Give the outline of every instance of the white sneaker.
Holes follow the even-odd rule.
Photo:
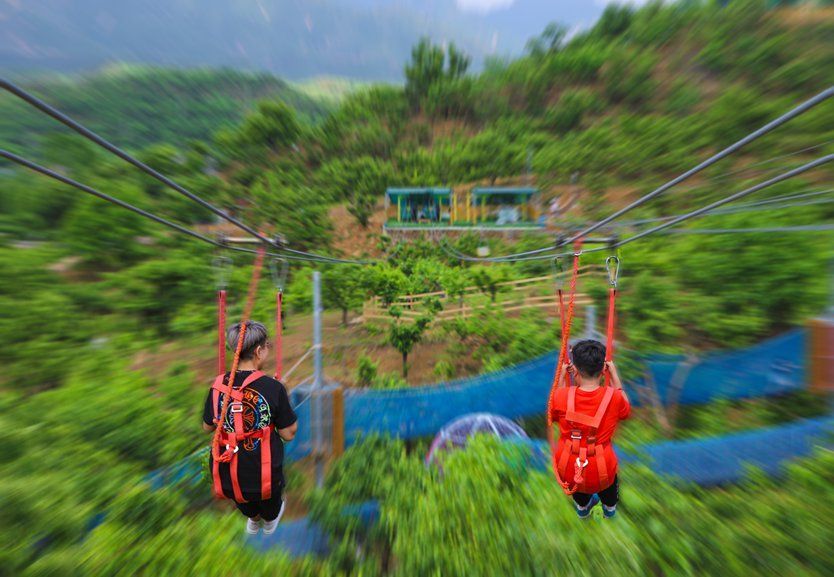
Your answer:
[[[270,535],[274,533],[283,515],[285,508],[285,501],[282,499],[281,507],[279,511],[278,516],[272,521],[265,521],[263,527],[263,531],[265,535]]]
[[[256,535],[260,528],[259,522],[253,519],[249,518],[246,524],[246,533],[250,535]]]

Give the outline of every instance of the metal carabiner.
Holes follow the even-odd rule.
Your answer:
[[[605,264],[608,277],[609,283],[613,288],[617,288],[620,265],[620,260],[618,256],[613,255],[606,258]]]
[[[563,289],[563,279],[564,269],[561,258],[557,256],[558,257],[554,257],[550,264],[556,287],[557,291]]]
[[[271,260],[269,265],[272,278],[274,285],[279,292],[283,292],[287,277],[289,264],[288,260],[282,257],[276,257]]]
[[[233,263],[232,258],[222,255],[217,255],[212,262],[212,266],[214,270],[216,283],[218,290],[224,290],[227,288]]]

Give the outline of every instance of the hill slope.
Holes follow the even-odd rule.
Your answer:
[[[128,67],[113,67],[97,73],[76,78],[48,77],[42,80],[27,82],[22,85],[54,106],[121,146],[139,147],[160,142],[183,144],[192,139],[207,139],[220,128],[236,124],[255,101],[267,98],[280,98],[304,116],[313,120],[325,113],[327,107],[272,75],[236,72],[229,70],[181,70]],[[5,93],[0,99],[0,140],[22,146],[36,145],[43,135],[60,130],[57,122]]]

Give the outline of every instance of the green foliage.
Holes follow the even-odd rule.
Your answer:
[[[595,93],[586,89],[565,91],[561,96],[557,104],[548,111],[545,117],[545,124],[557,132],[562,133],[578,128],[586,114],[600,112],[603,108],[603,103]]]
[[[327,206],[322,198],[310,187],[285,184],[276,172],[269,172],[249,190],[254,203],[251,212],[252,222],[268,222],[282,232],[290,244],[295,248],[306,249],[328,243],[332,227],[329,217]]]
[[[606,8],[600,18],[592,29],[592,33],[604,37],[611,38],[623,35],[630,28],[634,13],[633,9],[624,5],[610,4]]]
[[[241,120],[246,110],[258,100],[280,98],[309,119],[322,117],[328,109],[322,104],[302,94],[282,81],[268,74],[243,72],[226,69],[171,69],[131,66],[120,66],[73,78],[54,76],[23,83],[23,87],[48,100],[49,104],[68,113],[76,120],[122,147],[141,148],[150,144],[163,142],[182,146],[192,140],[208,140],[219,128],[228,128]],[[0,100],[0,139],[20,147],[43,146],[44,152],[56,149],[48,144],[56,130],[55,121],[16,99],[8,97]],[[65,153],[78,154],[77,142]]]
[[[372,359],[366,355],[362,354],[358,359],[357,364],[357,372],[356,381],[358,386],[365,387],[371,386],[376,380],[378,372],[378,363],[374,363]]]
[[[348,210],[365,229],[381,195],[392,182],[394,177],[392,166],[388,163],[379,161],[369,156],[362,156],[357,158],[344,160],[336,159],[321,167],[316,178],[320,182],[323,189],[330,191],[333,198],[348,200]]]
[[[214,288],[207,253],[176,251],[165,256],[148,260],[128,269],[110,275],[107,282],[110,287],[114,309],[137,318],[139,327],[156,329],[161,335],[170,335],[174,317],[187,305],[205,305],[211,302],[211,295]],[[200,333],[208,327],[199,324],[190,327],[179,322],[180,334]]]
[[[548,53],[557,53],[564,43],[568,30],[565,26],[555,22],[552,22],[546,26],[541,35],[528,41],[526,48],[527,52],[533,57],[541,57]]]
[[[424,468],[420,447],[378,438],[361,440],[333,465],[324,489],[311,495],[310,513],[333,535],[331,556],[318,560],[265,555],[242,546],[239,520],[210,508],[207,492],[179,486],[157,491],[147,484],[151,470],[176,462],[206,440],[198,430],[206,376],[186,369],[208,363],[215,315],[210,253],[113,207],[21,170],[0,173],[0,309],[0,355],[5,379],[0,401],[0,526],[2,574],[227,574],[229,549],[237,551],[236,567],[247,574],[541,575],[556,567],[576,575],[685,575],[830,574],[832,458],[823,452],[791,469],[783,487],[756,474],[744,486],[713,491],[672,485],[640,466],[622,468],[623,502],[618,523],[577,526],[573,511],[547,475],[524,468],[525,453],[483,438],[444,459],[441,470]],[[82,121],[117,142],[133,146],[144,161],[250,223],[286,235],[292,247],[329,252],[331,204],[344,201],[362,226],[388,184],[425,186],[516,179],[533,150],[537,186],[556,195],[577,171],[583,219],[611,213],[610,203],[650,189],[831,83],[831,25],[824,16],[784,18],[757,2],[649,4],[642,8],[611,6],[594,29],[565,41],[560,28],[549,27],[528,56],[468,76],[466,56],[425,43],[417,47],[405,88],[379,85],[348,95],[318,127],[305,122],[313,112],[270,79],[228,72],[136,72],[32,84]],[[688,352],[748,345],[816,315],[826,304],[830,242],[814,234],[655,237],[624,248],[618,328],[626,346],[644,352]],[[550,273],[548,260],[472,267],[442,252],[433,241],[385,244],[386,262],[364,268],[324,267],[324,304],[347,315],[373,294],[387,306],[406,293],[444,291],[448,310],[474,285],[483,292],[470,298],[495,301],[501,281]],[[60,135],[15,103],[1,102],[0,131],[10,143],[75,179],[211,234],[214,217],[73,136]],[[504,314],[497,306],[442,323],[430,338],[448,342],[433,366],[438,380],[500,369],[555,349],[560,323],[540,310]],[[763,426],[821,414],[825,405],[807,394],[773,400],[682,408],[675,437],[684,438]],[[736,165],[704,172],[705,179],[831,139],[834,129],[828,110],[820,106],[758,144],[746,147]],[[830,205],[703,217],[703,227],[728,228],[812,224],[831,220]],[[675,213],[748,186],[742,173],[728,181],[692,180],[684,195],[667,194],[636,212],[637,219]],[[393,320],[386,335],[369,326],[367,337],[387,340],[406,360],[428,329],[427,317],[411,325],[403,307],[390,306]],[[495,255],[543,247],[552,241],[540,233],[505,242],[467,234],[450,244],[468,255],[486,243]],[[293,265],[284,303],[290,314],[310,312],[310,267]],[[362,355],[356,377],[363,387],[404,388],[408,382]],[[647,414],[621,431],[628,446],[660,438],[662,429]],[[342,509],[369,499],[381,501],[382,522],[368,529]],[[767,190],[764,198],[824,182],[830,174],[822,168],[805,182],[795,180]],[[250,272],[250,256],[238,259],[229,295],[244,295]],[[255,318],[271,310],[274,291],[264,282],[256,298]],[[601,305],[607,286],[589,275],[580,289]],[[606,556],[576,555],[603,542]],[[230,317],[241,313],[241,296],[230,299]],[[439,311],[441,299],[427,299],[426,312]],[[90,518],[106,511],[102,524],[90,531]],[[244,116],[249,103],[269,101]],[[788,529],[773,532],[773,518]]]
[[[477,287],[485,294],[489,295],[490,299],[495,304],[498,292],[509,290],[503,283],[510,281],[513,277],[512,269],[509,266],[500,264],[491,264],[489,265],[476,265],[470,268],[469,274]]]
[[[149,253],[149,249],[142,244],[142,238],[150,229],[149,221],[139,215],[93,197],[85,196],[76,201],[63,220],[63,231],[68,247],[81,257],[88,267],[99,267],[103,269],[113,269],[134,263]],[[142,195],[134,189],[125,186],[121,192],[121,199],[134,204],[140,204]]]
[[[365,284],[373,294],[379,297],[382,301],[383,306],[387,306],[405,292],[408,281],[407,277],[401,269],[389,265],[377,264],[364,269]]]
[[[464,449],[447,453],[438,470],[424,468],[419,454],[407,453],[401,442],[370,437],[353,446],[328,474],[324,491],[315,494],[314,517],[338,537],[362,546],[364,570],[393,574],[541,575],[543,567],[570,566],[575,575],[644,575],[648,573],[749,575],[751,571],[768,573],[773,567],[788,573],[822,575],[832,568],[824,544],[833,536],[826,517],[831,514],[830,484],[826,482],[834,467],[830,453],[818,451],[813,458],[790,468],[786,483],[770,481],[756,473],[743,486],[716,491],[673,485],[643,466],[633,465],[621,474],[621,503],[616,521],[594,519],[580,526],[569,500],[555,486],[551,473],[526,471],[527,449],[499,442],[490,436],[477,436]],[[382,502],[380,524],[369,531],[360,528],[344,508],[371,499]],[[607,555],[576,555],[602,542],[606,543]],[[772,518],[790,519],[791,531],[773,531]],[[357,558],[338,557],[343,571],[357,571]],[[811,493],[820,497],[810,507],[805,501]]]
[[[654,93],[656,85],[652,77],[652,72],[657,62],[657,57],[647,49],[633,50],[626,47],[620,47],[614,51],[612,56],[606,63],[602,76],[605,87],[605,93],[611,101],[624,103],[637,107],[645,104]]]
[[[422,38],[412,50],[411,61],[405,66],[406,88],[406,94],[412,107],[416,108],[420,106],[424,98],[428,96],[432,87],[437,84],[458,79],[465,75],[471,60],[468,56],[458,50],[454,43],[450,43],[445,48],[433,45],[428,38]]]
[[[707,114],[711,140],[717,146],[726,146],[738,140],[753,130],[763,125],[774,116],[774,111],[772,106],[764,102],[756,92],[750,89],[734,86],[723,92],[715,101]]]
[[[354,267],[336,266],[326,268],[322,276],[322,294],[324,306],[328,308],[335,308],[342,311],[342,324],[347,325],[349,311],[361,310],[366,295],[363,289],[360,269]]]
[[[422,317],[412,322],[405,322],[393,321],[389,327],[388,340],[390,345],[402,355],[402,369],[403,377],[407,379],[408,373],[408,355],[412,351],[414,346],[422,340],[424,334],[430,323],[430,318],[426,317]]]

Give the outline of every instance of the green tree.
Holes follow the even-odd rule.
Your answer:
[[[424,334],[430,323],[429,317],[421,317],[412,322],[393,321],[390,326],[388,336],[389,344],[397,350],[402,356],[402,374],[405,379],[408,375],[408,356],[413,349],[413,347],[421,341]]]
[[[325,246],[329,243],[332,227],[324,199],[309,187],[283,183],[280,174],[276,171],[269,173],[251,188],[250,192],[253,203],[249,210],[253,221],[273,226],[284,235],[289,243],[295,248],[306,249]]]
[[[151,239],[146,236],[151,229],[149,221],[139,215],[107,202],[91,196],[85,195],[76,202],[63,219],[62,228],[66,243],[83,261],[86,266],[94,266],[106,269],[114,269],[130,265],[149,253],[150,249],[147,245]],[[134,186],[124,183],[119,186],[119,198],[132,204],[142,204],[143,196]]]
[[[386,189],[394,179],[394,172],[390,164],[367,155],[352,159],[336,159],[322,166],[316,175],[316,179],[324,189],[330,191],[333,198],[348,199],[348,210],[362,227],[366,228],[378,201]]]
[[[476,265],[470,268],[469,274],[476,285],[483,293],[489,295],[491,302],[495,303],[498,293],[506,289],[502,284],[512,279],[512,274],[511,270],[507,265],[499,264],[491,264],[489,265]]]
[[[466,290],[470,285],[472,281],[465,268],[455,268],[447,267],[443,272],[440,280],[442,288],[450,298],[457,299],[459,308],[463,310],[464,304],[463,298],[467,291]]]
[[[372,359],[366,355],[362,354],[358,359],[357,364],[357,375],[356,377],[357,385],[363,387],[370,387],[376,380],[378,372],[378,363],[374,363]]]
[[[334,266],[326,268],[322,276],[322,292],[325,308],[336,308],[342,311],[342,325],[346,327],[349,311],[360,310],[364,301],[365,292],[360,281],[360,272],[356,267],[348,266]]]
[[[551,21],[540,35],[528,41],[526,48],[529,55],[535,58],[540,58],[547,54],[558,52],[564,44],[568,30],[564,25]]]
[[[406,88],[406,95],[412,107],[418,109],[432,86],[438,83],[457,79],[463,77],[467,72],[471,59],[450,42],[445,51],[442,47],[434,45],[428,38],[422,38],[412,50],[410,62],[405,66]]]
[[[256,112],[247,116],[241,128],[241,136],[247,143],[259,146],[264,146],[275,150],[279,148],[286,147],[294,143],[300,134],[300,127],[294,111],[282,101],[263,101],[258,104]]]
[[[378,297],[382,300],[383,306],[387,306],[402,295],[408,284],[408,279],[401,269],[385,264],[379,264],[364,269],[364,275],[363,284],[373,295]]]

